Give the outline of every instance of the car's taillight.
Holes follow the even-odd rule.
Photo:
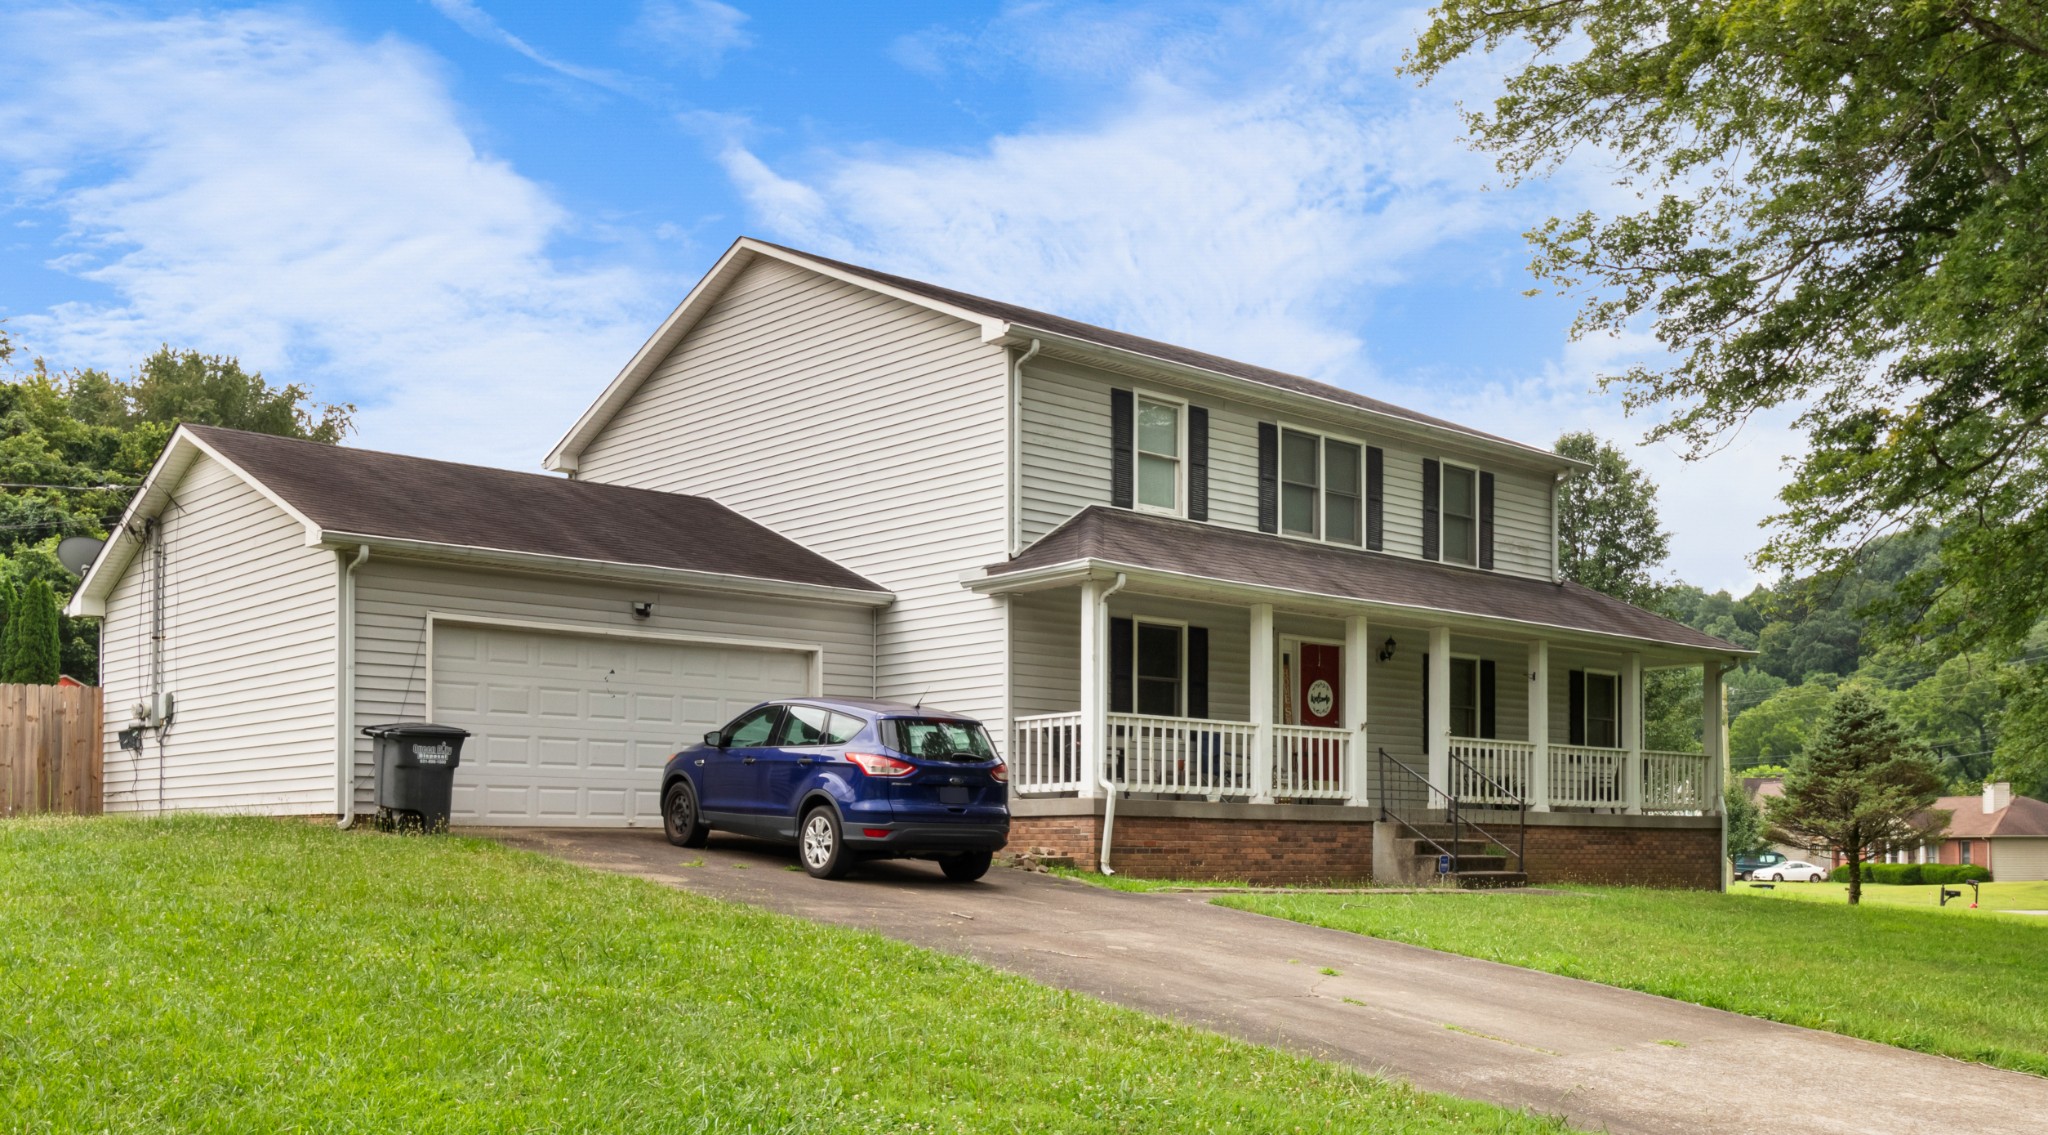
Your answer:
[[[849,752],[845,755],[849,761],[855,764],[868,776],[891,778],[905,776],[915,771],[917,766],[905,761],[885,755],[854,752]]]
[[[989,770],[992,781],[1001,784],[1008,784],[1008,773],[1006,763],[999,761]]]

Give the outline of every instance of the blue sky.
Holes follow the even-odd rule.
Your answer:
[[[358,444],[528,469],[734,236],[747,233],[1317,377],[1537,443],[1578,427],[1632,443],[1642,430],[1592,378],[1653,349],[1647,336],[1569,343],[1570,301],[1530,296],[1522,232],[1553,213],[1628,206],[1595,159],[1510,191],[1458,139],[1457,101],[1489,98],[1499,61],[1477,61],[1424,90],[1393,73],[1422,10],[1358,4],[790,4],[673,0],[567,5],[478,0],[272,6],[47,5],[0,2],[0,40],[18,77],[0,89],[0,311],[27,351],[56,365],[128,370],[160,341],[221,352],[360,408]],[[1781,422],[1757,422],[1712,460],[1688,464],[1659,446],[1635,453],[1660,481],[1677,574],[1708,586],[1742,587],[1793,436]]]

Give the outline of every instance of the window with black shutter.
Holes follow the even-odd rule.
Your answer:
[[[1209,415],[1205,407],[1189,406],[1187,412],[1188,485],[1187,490],[1188,502],[1187,515],[1190,520],[1204,521],[1208,519],[1209,447]]]
[[[1368,447],[1366,451],[1366,546],[1372,550],[1383,550],[1384,542],[1384,451],[1378,447]]]
[[[1135,504],[1135,399],[1132,391],[1114,389],[1110,391],[1111,409],[1111,502],[1114,507],[1129,508]]]
[[[1422,543],[1422,557],[1429,560],[1440,559],[1440,515],[1441,471],[1439,462],[1433,459],[1424,459],[1422,463],[1423,520]]]
[[[1258,526],[1260,531],[1270,533],[1278,532],[1279,514],[1279,429],[1275,423],[1261,422],[1258,426]]]
[[[1483,471],[1479,474],[1478,491],[1478,567],[1490,570],[1494,567],[1495,522],[1494,513],[1494,497],[1495,479],[1492,473]]]

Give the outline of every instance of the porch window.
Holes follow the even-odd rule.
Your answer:
[[[1139,621],[1135,628],[1135,652],[1136,712],[1146,715],[1173,717],[1182,716],[1185,663],[1183,626]]]
[[[1442,467],[1441,494],[1442,557],[1445,561],[1469,564],[1477,564],[1479,542],[1477,533],[1478,521],[1477,490],[1478,476],[1475,470],[1445,462]]]
[[[1137,502],[1140,507],[1175,512],[1180,510],[1182,407],[1177,404],[1140,397],[1137,401],[1136,455],[1137,461]]]
[[[1281,523],[1284,533],[1312,537],[1320,536],[1319,514],[1319,495],[1320,489],[1318,452],[1319,440],[1316,436],[1288,430],[1282,433],[1280,470],[1281,474]]]
[[[1619,748],[1619,675],[1587,670],[1584,675],[1583,743],[1593,747]]]
[[[1451,732],[1453,736],[1471,738],[1481,737],[1479,659],[1454,656],[1451,660],[1451,688],[1450,692]]]

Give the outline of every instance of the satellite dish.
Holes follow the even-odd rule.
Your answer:
[[[87,536],[72,536],[62,539],[56,550],[56,557],[63,566],[73,574],[82,578],[94,561],[104,545],[105,541]]]

